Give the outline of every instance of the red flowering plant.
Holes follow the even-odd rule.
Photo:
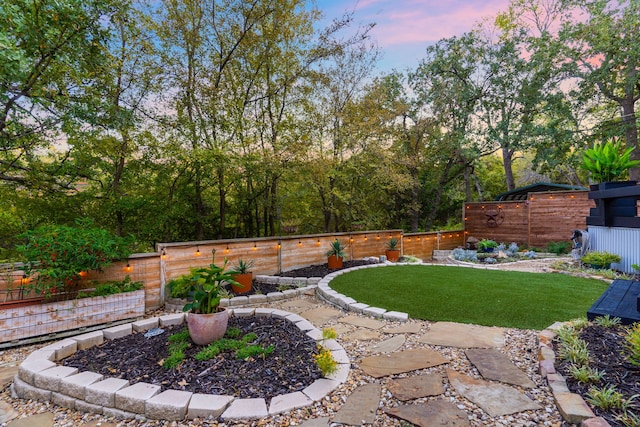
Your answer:
[[[101,271],[115,260],[127,258],[130,253],[128,239],[115,236],[103,229],[94,226],[91,221],[78,219],[75,226],[44,225],[20,235],[27,242],[17,248],[25,260],[24,266],[25,274],[31,278],[29,288],[38,294],[50,299],[55,294],[72,297],[77,291],[82,272],[95,271]]]

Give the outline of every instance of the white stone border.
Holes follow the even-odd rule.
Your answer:
[[[423,265],[412,263],[395,263],[391,264],[383,263],[378,264],[369,264],[341,270],[331,273],[320,280],[316,291],[319,297],[328,303],[347,311],[351,311],[389,320],[404,322],[408,320],[408,313],[393,311],[388,311],[384,308],[372,307],[366,304],[357,302],[356,300],[339,293],[330,287],[331,280],[338,276],[349,272],[366,268],[376,268],[390,266],[413,265]]]
[[[57,405],[84,412],[92,412],[120,419],[135,419],[139,420],[156,419],[175,421],[198,418],[220,418],[224,420],[257,419],[286,412],[309,405],[321,399],[345,382],[350,372],[350,362],[345,350],[334,340],[323,340],[321,331],[299,315],[273,308],[229,308],[230,315],[239,317],[252,316],[281,318],[290,321],[319,344],[330,350],[338,365],[337,371],[329,376],[319,379],[301,391],[273,397],[268,406],[264,398],[242,399],[231,396],[200,394],[176,390],[160,391],[160,386],[142,382],[131,384],[126,380],[104,377],[100,374],[88,371],[80,372],[75,368],[59,365],[55,363],[73,354],[80,349],[85,349],[112,339],[158,327],[183,324],[186,315],[182,313],[161,316],[121,325],[61,340],[33,352],[22,362],[12,384],[12,392],[19,398],[51,402]]]

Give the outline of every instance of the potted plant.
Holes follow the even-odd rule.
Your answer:
[[[226,331],[228,322],[228,313],[223,307],[219,307],[223,282],[234,283],[230,273],[224,271],[228,260],[225,261],[222,267],[218,267],[212,262],[209,267],[191,268],[189,278],[192,288],[191,296],[192,300],[183,306],[183,311],[188,312],[187,319],[189,333],[194,344],[205,345],[223,337]]]
[[[640,160],[631,160],[631,154],[634,148],[623,149],[622,142],[606,141],[608,142],[596,144],[584,152],[581,165],[582,168],[590,173],[591,178],[599,183],[603,183],[617,181],[626,176],[629,170],[634,167],[640,166]]]
[[[605,251],[592,251],[582,256],[581,261],[583,264],[595,269],[609,269],[612,263],[618,263],[621,261],[621,257],[619,255],[610,253]]]
[[[400,242],[398,238],[391,237],[387,242],[386,247],[385,254],[388,261],[394,262],[398,261],[400,254],[399,244]]]
[[[231,286],[234,293],[246,293],[250,292],[252,288],[253,274],[250,269],[253,267],[254,262],[253,260],[245,261],[242,259],[238,259],[237,263],[233,266],[232,271],[229,272],[231,276],[236,283],[232,283]]]
[[[343,260],[346,259],[346,255],[344,251],[346,245],[337,239],[330,244],[330,250],[325,253],[328,258],[328,265],[329,269],[337,269],[342,268],[343,264]]]
[[[493,252],[496,247],[498,247],[498,243],[496,241],[488,239],[482,239],[477,245],[478,249],[482,252],[488,253]]]

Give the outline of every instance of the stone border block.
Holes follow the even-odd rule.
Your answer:
[[[245,317],[249,317],[254,315],[255,311],[255,309],[251,308],[237,308],[233,310],[233,316],[238,318]]]
[[[229,307],[237,307],[242,306],[248,304],[249,300],[248,296],[238,296],[231,298],[229,301]]]
[[[315,402],[320,400],[334,390],[339,385],[338,381],[322,378],[315,381],[304,389],[302,391],[305,395]]]
[[[54,362],[48,360],[42,359],[37,359],[28,362],[24,362],[19,366],[18,371],[18,377],[23,381],[31,385],[34,385],[34,380],[35,374],[40,372],[44,370],[53,368],[57,366]]]
[[[75,409],[80,412],[93,413],[99,414],[102,415],[104,411],[105,407],[104,409],[101,405],[92,404],[82,400],[77,400],[75,403]]]
[[[131,420],[137,418],[137,414],[125,411],[115,408],[107,407],[103,407],[103,414],[106,416],[111,417],[117,420]]]
[[[313,403],[311,399],[300,391],[276,396],[271,400],[268,411],[270,415],[278,414],[303,407]]]
[[[115,396],[116,392],[130,385],[129,381],[123,379],[113,378],[107,378],[102,381],[87,385],[85,391],[85,400],[93,404],[108,407],[115,408]]]
[[[128,324],[119,325],[105,329],[103,331],[104,337],[108,340],[112,340],[124,337],[132,333],[132,327],[131,323],[126,323]]]
[[[193,394],[189,403],[186,418],[190,419],[199,418],[206,418],[210,417],[214,418],[218,418],[235,398],[233,396],[201,394]]]
[[[22,380],[17,376],[13,380],[12,388],[18,397],[25,399],[39,400],[40,401],[49,402],[51,399],[51,391],[38,388],[33,386]]]
[[[284,300],[284,295],[280,292],[271,292],[266,295],[267,297],[268,302]]]
[[[59,392],[52,392],[51,398],[51,402],[59,406],[64,407],[71,409],[75,409],[77,399],[74,398]]]
[[[313,330],[307,331],[306,335],[315,340],[315,341],[319,341],[322,340],[322,332],[319,330],[315,328]]]
[[[142,382],[138,382],[128,387],[119,390],[115,392],[115,408],[128,412],[143,414],[145,413],[145,404],[147,400],[160,393],[161,387],[157,385]]]
[[[363,310],[363,313],[371,316],[381,318],[387,310],[382,308],[374,307],[370,307]]]
[[[249,304],[263,304],[268,302],[268,299],[266,295],[259,294],[255,294],[253,295],[249,295]]]
[[[146,331],[155,328],[159,327],[159,320],[156,316],[152,318],[144,319],[136,321],[132,323],[132,327],[133,331],[138,332]]]
[[[77,351],[78,345],[77,341],[71,338],[67,338],[42,348],[44,350],[55,350],[55,360],[61,360],[72,355]]]
[[[102,331],[94,331],[71,338],[76,341],[78,350],[85,350],[90,348],[96,346],[103,344],[104,340],[104,336]]]
[[[60,382],[62,378],[77,374],[78,370],[77,368],[65,366],[57,366],[52,368],[36,373],[34,377],[34,386],[37,387],[56,392],[60,391]]]
[[[176,390],[166,390],[146,401],[146,407],[145,412],[148,417],[152,419],[159,419],[172,421],[176,421],[184,419],[186,415],[188,406],[193,394],[191,392]]]
[[[383,314],[383,319],[394,321],[402,322],[406,322],[409,318],[408,313],[401,312],[395,311],[388,311],[384,313]]]
[[[185,313],[177,313],[175,314],[171,314],[160,316],[159,321],[160,326],[163,327],[174,326],[183,324],[185,321]]]
[[[228,420],[232,419],[245,420],[249,419],[264,418],[268,416],[268,412],[265,399],[259,398],[251,398],[247,399],[237,399],[233,400],[227,409],[226,409],[221,416],[221,420]]]
[[[74,398],[84,400],[85,398],[85,390],[88,385],[95,383],[104,379],[103,375],[89,371],[85,371],[61,379],[60,386],[60,392],[64,393]]]
[[[309,331],[315,329],[315,327],[312,323],[307,320],[305,320],[295,323],[296,327],[298,327],[302,332]]]
[[[272,314],[275,309],[269,308],[256,308],[255,311],[255,316],[258,317],[271,317]]]

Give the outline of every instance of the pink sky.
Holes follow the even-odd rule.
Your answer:
[[[341,0],[316,0],[317,7],[330,19],[341,16],[344,11],[355,9],[355,26],[372,22],[377,24],[372,33],[384,55],[379,65],[380,71],[386,72],[394,68],[401,70],[408,68],[415,68],[424,56],[426,47],[443,38],[459,35],[472,29],[475,24],[484,18],[493,18],[499,12],[507,9],[510,0]]]

